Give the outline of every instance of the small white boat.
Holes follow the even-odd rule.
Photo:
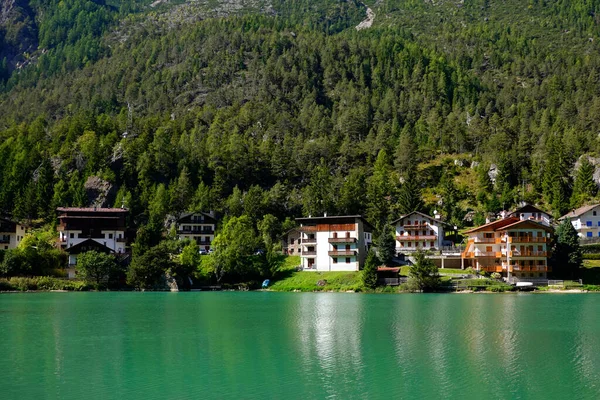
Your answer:
[[[533,286],[533,283],[531,282],[517,282],[516,285],[517,288],[524,287],[529,287]]]

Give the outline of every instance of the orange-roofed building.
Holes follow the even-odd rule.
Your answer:
[[[477,270],[491,273],[498,272],[504,277],[521,279],[540,278],[546,278],[549,269],[548,262],[550,239],[553,229],[541,221],[539,222],[533,219],[510,216],[507,218],[499,220],[472,229],[464,233],[468,236],[468,243],[462,255],[462,263],[464,268],[471,267]]]

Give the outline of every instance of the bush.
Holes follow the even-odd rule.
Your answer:
[[[57,290],[80,291],[86,291],[94,288],[90,285],[89,285],[82,281],[66,280],[54,278],[54,277],[43,276],[30,278],[22,277],[15,277],[8,279],[0,279],[0,291],[23,291],[46,290]]]
[[[582,259],[587,260],[600,260],[600,253],[585,253],[582,255]]]

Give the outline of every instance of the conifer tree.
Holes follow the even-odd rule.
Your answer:
[[[578,277],[579,268],[582,266],[582,253],[577,232],[568,218],[560,223],[555,232],[555,239],[551,262],[553,270],[553,275],[558,278],[564,278],[573,279]]]
[[[571,207],[576,208],[580,206],[591,198],[597,194],[598,188],[594,180],[595,167],[589,161],[588,157],[583,157],[579,168],[577,171],[574,183],[573,192],[571,199]]]
[[[373,250],[370,250],[367,255],[362,273],[362,280],[363,286],[368,288],[373,289],[377,286],[377,277],[378,261],[376,256]]]
[[[422,211],[423,206],[421,185],[414,168],[409,168],[405,176],[404,182],[400,188],[398,194],[398,200],[397,205],[399,213],[403,214],[407,214],[414,211]]]

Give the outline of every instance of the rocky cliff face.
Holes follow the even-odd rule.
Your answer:
[[[9,71],[22,66],[27,62],[28,56],[36,50],[38,45],[38,33],[35,21],[35,14],[30,5],[28,0],[0,0],[0,65],[2,65],[4,59],[6,59],[5,68]]]

